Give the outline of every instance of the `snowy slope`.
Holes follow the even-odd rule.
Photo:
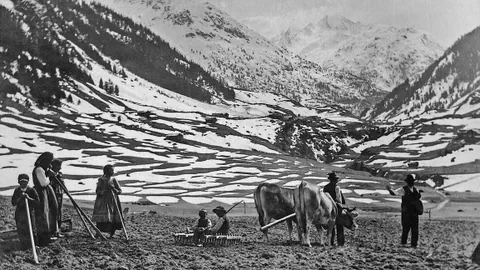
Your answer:
[[[234,87],[255,91],[272,92],[287,96],[303,103],[312,105],[339,104],[351,110],[357,114],[365,108],[370,106],[384,96],[385,92],[378,89],[362,78],[346,72],[331,72],[320,67],[319,65],[303,59],[277,46],[259,34],[251,30],[212,5],[201,1],[184,0],[151,2],[127,0],[106,0],[101,3],[132,19],[136,22],[146,26],[163,38],[177,50],[221,80]]]
[[[277,44],[284,47],[308,60],[318,63],[323,67],[338,70],[345,70],[369,79],[378,87],[389,92],[396,86],[408,78],[415,78],[440,56],[443,51],[441,46],[425,33],[414,28],[399,28],[382,25],[364,25],[359,22],[353,22],[343,17],[325,16],[322,20],[312,23],[301,29],[290,28],[271,40]]]
[[[480,107],[480,27],[462,37],[439,58],[422,73],[421,77],[401,84],[381,102],[365,113],[365,118],[396,121],[428,119],[450,115],[464,116],[471,115],[478,115]]]
[[[444,117],[416,123],[408,121],[404,122],[390,133],[377,139],[357,144],[351,149],[359,154],[355,166],[359,169],[367,169],[377,175],[392,178],[402,177],[407,173],[415,173],[421,180],[438,189],[443,189],[447,191],[480,191],[480,178],[478,174],[480,170],[480,155],[478,155],[480,139],[480,117]]]

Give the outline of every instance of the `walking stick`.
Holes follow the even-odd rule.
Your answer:
[[[104,240],[106,240],[106,238],[85,213],[78,205],[71,195],[70,194],[62,182],[58,181],[57,181],[59,185],[67,195],[71,201],[74,207],[80,215],[80,219],[81,218],[83,222],[82,215],[83,217],[93,228],[100,237]],[[93,239],[95,239],[95,237],[91,232],[86,224],[84,222],[85,227],[90,234]]]
[[[117,199],[113,190],[110,190],[112,194],[116,209],[118,214],[119,214],[122,227],[124,233],[127,241],[128,239],[128,237],[127,232],[125,227],[125,223],[124,219],[123,214],[120,210],[120,208]]]
[[[25,202],[26,206],[27,216],[29,229],[30,239],[32,246],[32,251],[34,260],[36,264],[39,264],[38,258],[36,250],[34,238],[33,231],[32,223],[30,215],[29,205],[28,200],[29,199],[25,198]]]

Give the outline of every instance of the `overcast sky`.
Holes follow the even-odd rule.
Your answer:
[[[295,16],[295,20],[289,20],[290,24],[299,24],[293,26],[303,26],[309,22],[315,22],[327,15],[338,15],[343,16],[353,21],[358,21],[364,24],[377,23],[401,27],[413,26],[424,30],[432,34],[433,38],[447,48],[462,35],[480,25],[480,0],[240,0],[208,0],[238,20],[242,20],[254,17],[273,16],[284,16],[286,21]]]

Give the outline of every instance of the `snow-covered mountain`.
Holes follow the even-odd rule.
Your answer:
[[[50,151],[63,160],[67,186],[76,199],[93,200],[96,180],[106,163],[115,164],[118,179],[123,187],[122,201],[167,204],[181,202],[200,204],[213,202],[232,203],[242,200],[252,202],[252,192],[259,182],[272,182],[293,188],[301,178],[321,184],[326,183],[326,173],[335,170],[344,177],[344,190],[350,192],[349,200],[358,203],[392,204],[383,197],[386,180],[365,173],[326,164],[339,156],[352,153],[351,145],[382,136],[389,131],[362,122],[340,107],[332,106],[312,109],[284,96],[271,93],[259,93],[223,87],[203,69],[185,57],[148,29],[99,4],[65,0],[32,1],[14,1],[9,8],[0,7],[0,174],[4,177],[0,184],[0,194],[9,196],[16,185],[16,175],[30,171],[33,163],[41,152]]]
[[[301,29],[295,28],[288,29],[276,37],[272,41],[309,60],[319,64],[323,67],[338,70],[344,70],[371,80],[377,87],[386,91],[390,91],[408,78],[414,78],[422,72],[436,59],[443,53],[443,48],[425,33],[412,27],[406,28],[400,28],[382,25],[364,25],[359,22],[353,22],[343,17],[331,16],[326,16],[316,23],[312,23]]]
[[[424,71],[420,77],[414,80],[404,82],[392,91],[385,99],[370,110],[366,111],[364,116],[369,119],[376,119],[396,121],[403,121],[407,119],[424,119],[440,117],[448,115],[456,115],[457,117],[478,115],[480,111],[480,26],[454,43],[446,52]]]
[[[184,55],[190,60],[198,64],[220,81],[237,88],[281,94],[311,106],[330,104],[342,105],[357,114],[364,108],[370,107],[384,96],[385,92],[378,89],[368,81],[359,76],[346,72],[331,72],[312,62],[303,59],[276,45],[259,34],[251,30],[211,4],[202,1],[182,0],[145,1],[135,0],[106,0],[101,3],[130,19],[147,27],[167,41],[171,46]]]
[[[382,175],[388,174],[393,177],[400,172],[414,172],[437,188],[452,191],[478,191],[480,178],[478,173],[480,132],[480,26],[455,42],[445,53],[426,69],[419,78],[405,82],[397,87],[381,102],[364,114],[366,118],[380,122],[389,121],[395,124],[387,135],[351,148],[360,155],[355,157],[355,163],[348,165],[355,169],[368,168]]]
[[[331,161],[361,136],[348,135],[347,126],[354,129],[365,126],[350,113],[337,106],[311,109],[281,95],[229,89],[223,86],[200,67],[187,59],[146,28],[99,4],[86,4],[75,0],[16,2],[10,10],[0,6],[2,21],[0,28],[0,61],[1,108],[8,111],[41,114],[106,114],[107,119],[114,119],[140,129],[143,124],[133,125],[140,118],[134,115],[159,115],[168,111],[199,112],[204,122],[208,116],[219,115],[225,118],[232,117],[236,120],[218,121],[229,128],[228,133],[254,137],[270,148],[283,151],[299,157],[306,157],[322,161]],[[316,131],[308,140],[300,140],[301,132],[289,133],[285,126],[297,125],[298,129]],[[247,123],[256,119],[258,127],[265,127],[265,132],[258,132],[236,122]],[[328,136],[321,134],[322,129],[328,131]],[[168,130],[185,132],[181,130],[163,127]],[[304,122],[305,118],[318,120]],[[167,123],[176,128],[175,123]]]
[[[64,174],[68,180],[67,187],[77,199],[93,200],[96,179],[106,163],[115,164],[118,179],[124,188],[122,201],[165,204],[180,202],[195,203],[253,201],[251,193],[258,183],[269,181],[292,187],[298,182],[298,178],[321,182],[326,179],[326,172],[334,170],[360,182],[372,178],[369,174],[324,164],[347,150],[350,145],[361,140],[370,127],[337,106],[311,109],[281,95],[225,88],[200,67],[191,62],[148,29],[98,4],[66,0],[33,1],[13,1],[9,8],[0,5],[0,171],[4,178],[0,183],[0,195],[9,195],[16,184],[16,174],[28,172],[40,153],[49,150],[64,161]],[[365,182],[363,186],[373,190],[385,184],[380,178],[377,183]]]

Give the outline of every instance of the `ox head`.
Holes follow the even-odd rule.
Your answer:
[[[354,208],[344,208],[342,212],[338,217],[337,220],[337,224],[340,224],[351,230],[355,230],[359,227],[358,226],[355,221],[355,218],[359,215],[357,211],[356,212],[356,207],[352,207]]]

